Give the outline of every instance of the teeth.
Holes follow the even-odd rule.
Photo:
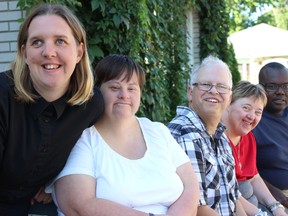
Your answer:
[[[219,100],[212,99],[207,99],[207,101],[215,103],[219,102],[217,101]]]
[[[47,69],[55,69],[59,67],[58,65],[45,65],[43,66]]]

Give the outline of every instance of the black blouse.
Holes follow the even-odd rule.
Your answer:
[[[21,103],[15,100],[14,95],[13,83],[7,75],[11,72],[4,72],[0,74],[0,203],[16,203],[29,201],[45,183],[54,178],[63,168],[71,150],[85,128],[92,126],[104,111],[104,103],[102,95],[99,89],[95,88],[93,98],[86,103],[82,105],[71,106],[66,103],[66,96],[49,103],[42,98],[37,99],[35,103]]]

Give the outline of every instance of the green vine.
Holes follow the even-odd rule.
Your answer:
[[[225,8],[225,3],[220,0],[211,1],[207,0],[196,1],[190,0],[128,0],[124,1],[114,0],[50,0],[49,2],[56,2],[64,4],[71,8],[80,19],[87,32],[89,53],[92,60],[93,67],[97,64],[100,59],[109,54],[114,53],[119,53],[128,54],[143,66],[147,73],[147,79],[142,98],[142,103],[138,115],[147,117],[153,120],[160,121],[166,123],[175,115],[175,110],[177,105],[186,105],[186,82],[189,76],[191,69],[188,65],[188,61],[186,37],[186,16],[187,8],[196,8],[199,13],[200,19],[200,54],[202,58],[211,53],[217,55],[230,65],[235,63],[233,48],[227,44],[227,40],[229,29],[228,22],[229,18]],[[48,2],[47,0],[18,0],[19,7],[25,10],[29,10],[32,6],[40,2]],[[236,67],[229,66],[237,71],[237,64]],[[239,80],[236,76],[235,82]]]
[[[201,1],[197,1],[197,8],[199,13],[200,25],[200,58],[203,58],[209,54],[217,56],[229,65],[233,78],[233,84],[237,83],[241,79],[238,69],[238,64],[235,58],[234,50],[231,44],[228,44],[227,39],[229,35],[229,22],[230,24],[229,16],[229,12],[225,1],[221,0],[213,0],[213,4],[211,0]]]

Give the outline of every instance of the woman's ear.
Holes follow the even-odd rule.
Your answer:
[[[81,42],[78,47],[77,50],[77,63],[79,63],[83,56],[84,52],[84,44]]]

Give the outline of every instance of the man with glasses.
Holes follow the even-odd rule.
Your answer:
[[[257,144],[257,164],[258,170],[261,176],[265,181],[270,191],[279,202],[275,203],[275,206],[279,206],[280,202],[287,208],[288,206],[288,110],[287,106],[288,102],[288,69],[282,64],[275,62],[271,62],[262,67],[259,73],[259,83],[263,85],[266,91],[268,101],[263,113],[261,121],[253,131]]]
[[[192,73],[190,79],[190,84],[187,90],[187,94],[189,102],[189,107],[181,106],[177,106],[177,115],[167,125],[174,137],[189,157],[199,181],[200,193],[200,197],[197,215],[210,216],[219,216],[246,215],[239,201],[240,195],[235,174],[234,165],[234,161],[230,145],[228,140],[224,133],[225,128],[220,122],[222,114],[226,107],[230,104],[231,98],[232,78],[231,73],[226,63],[216,57],[208,56],[202,62]]]

